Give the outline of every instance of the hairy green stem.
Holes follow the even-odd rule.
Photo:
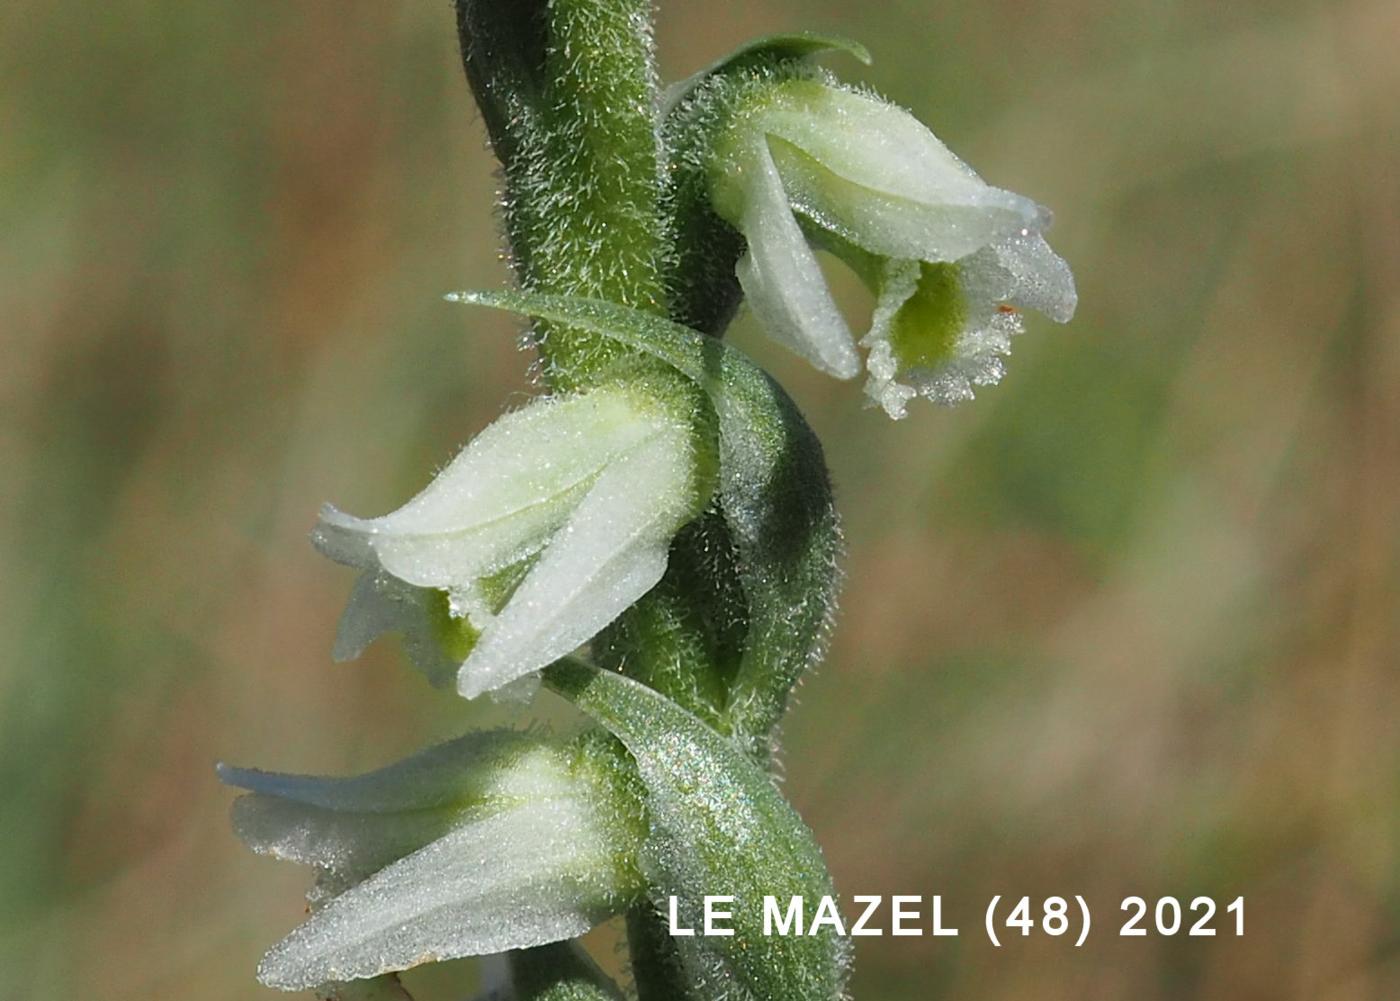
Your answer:
[[[661,161],[656,123],[657,92],[647,0],[456,0],[464,63],[496,153],[504,166],[507,230],[515,266],[522,284],[529,290],[602,298],[661,315],[667,314],[664,274],[670,247],[669,227],[661,208]],[[541,324],[535,332],[545,381],[557,389],[574,389],[606,378],[625,354],[614,345],[577,329]]]
[[[672,248],[671,227],[663,209],[657,90],[647,0],[456,0],[464,66],[504,173],[506,226],[513,262],[520,281],[528,290],[595,297],[667,316],[666,276]],[[684,596],[663,587],[628,613],[599,643],[617,667],[671,665],[658,680],[674,691],[711,675],[708,651],[690,625],[695,619]],[[573,390],[612,376],[623,366],[669,382],[672,394],[698,399],[698,394],[654,360],[633,355],[614,342],[564,323],[539,323],[534,330],[544,379],[554,390]],[[653,913],[639,909],[629,918],[629,943],[643,1001],[673,1001],[686,995],[686,986]],[[720,701],[710,692],[705,700],[686,692],[685,705]]]
[[[550,212],[544,232],[534,235],[541,262],[535,280],[545,290],[600,298],[665,315],[660,268],[668,247],[668,233],[660,212],[660,157],[655,119],[656,85],[647,0],[551,0],[545,56],[548,168],[531,197]]]

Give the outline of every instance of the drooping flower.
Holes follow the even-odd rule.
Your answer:
[[[576,937],[629,904],[643,887],[634,861],[646,826],[630,776],[619,770],[617,755],[592,732],[567,745],[528,733],[498,731],[468,735],[375,772],[350,778],[285,775],[219,766],[223,782],[251,792],[234,801],[234,831],[254,851],[318,868],[309,919],[269,951],[259,969],[259,979],[271,987],[298,990],[402,970],[425,962],[525,948]]]
[[[854,339],[832,298],[812,247],[829,250],[847,262],[878,295],[874,323],[860,343],[869,348],[867,394],[894,417],[903,416],[906,401],[917,393],[947,405],[971,397],[973,386],[998,382],[1011,336],[1021,330],[1017,309],[1034,308],[1063,323],[1073,315],[1077,297],[1069,269],[1042,238],[1050,213],[1027,198],[986,184],[915,118],[893,105],[824,80],[805,77],[772,82],[749,91],[715,143],[709,169],[710,192],[716,212],[743,233],[748,247],[735,269],[750,306],[768,333],[838,378],[853,378],[861,366]]]
[[[470,698],[533,672],[584,643],[661,580],[672,535],[702,508],[708,495],[689,424],[638,389],[602,388],[566,397],[540,399],[497,420],[471,442],[421,493],[390,515],[362,520],[326,506],[312,538],[325,555],[364,571],[340,624],[335,653],[339,660],[356,656],[380,633],[404,632],[409,653],[430,678],[441,684],[454,675],[460,692]]]

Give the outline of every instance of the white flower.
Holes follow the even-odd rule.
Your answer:
[[[494,953],[574,938],[627,905],[641,888],[634,861],[645,827],[638,808],[609,772],[609,756],[596,741],[561,745],[530,734],[500,731],[468,735],[373,773],[350,778],[285,775],[219,766],[223,782],[252,792],[233,803],[234,832],[255,852],[318,867],[310,918],[269,951],[259,968],[259,980],[272,987],[300,991],[328,982],[373,977],[435,960]]]
[[[787,80],[757,92],[735,116],[715,149],[710,185],[716,211],[744,234],[748,247],[736,270],[751,307],[768,332],[837,378],[852,378],[861,367],[853,336],[832,299],[812,248],[813,242],[845,259],[878,294],[875,322],[862,342],[870,348],[868,394],[894,417],[903,416],[905,400],[917,393],[947,404],[971,397],[971,386],[998,381],[1010,335],[1020,330],[1015,308],[1032,307],[1063,323],[1073,314],[1076,298],[1071,272],[1039,235],[1049,225],[1049,213],[1027,198],[986,184],[913,117],[887,102],[816,80]]]
[[[698,512],[706,499],[688,425],[642,392],[609,387],[567,397],[541,399],[499,419],[472,441],[421,493],[393,513],[374,519],[353,518],[329,506],[323,510],[312,540],[328,557],[366,570],[342,621],[335,651],[339,658],[356,656],[378,634],[395,629],[407,634],[409,651],[431,679],[441,680],[455,668],[458,690],[470,698],[535,671],[585,643],[662,578],[672,535]]]

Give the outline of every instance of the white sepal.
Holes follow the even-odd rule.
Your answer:
[[[312,539],[331,558],[363,567],[370,552],[382,568],[404,582],[425,587],[472,590],[480,578],[538,552],[608,462],[648,435],[652,427],[626,393],[602,390],[562,399],[544,398],[499,418],[474,439],[417,496],[391,514],[371,519],[356,518],[327,506]]]
[[[844,379],[853,378],[861,367],[851,331],[832,298],[819,265],[791,211],[777,169],[765,142],[756,149],[741,225],[749,246],[735,269],[750,306],[766,333],[828,374]]]
[[[1048,212],[1023,196],[988,185],[912,115],[897,106],[857,92],[806,80],[788,82],[752,121],[769,139],[787,192],[794,205],[805,210],[872,253],[931,261],[953,261],[1024,228],[1040,229],[1049,224]]]

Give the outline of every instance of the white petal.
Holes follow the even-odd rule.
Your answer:
[[[459,691],[469,698],[544,667],[586,642],[654,586],[664,574],[671,538],[693,513],[693,459],[686,428],[660,426],[651,437],[605,470],[493,622],[486,628],[458,676]]]
[[[407,584],[382,571],[365,571],[357,581],[339,623],[332,653],[337,663],[357,659],[371,643],[385,633],[401,632],[408,657],[436,687],[449,685],[460,663],[447,655],[435,624],[437,611],[433,606],[444,599],[439,592]]]
[[[809,80],[787,83],[776,100],[756,116],[755,125],[777,141],[772,146],[788,195],[802,208],[866,249],[883,255],[935,261],[952,261],[1025,228],[1039,230],[1049,223],[1048,214],[1028,198],[986,184],[916,118],[892,104],[858,93]]]
[[[280,798],[255,794],[239,797],[231,808],[234,832],[252,851],[288,861],[317,866],[357,881],[448,833],[458,822],[458,811],[445,809],[384,813],[338,811]]]
[[[563,797],[531,802],[459,828],[331,900],[267,954],[259,970],[259,979],[269,986],[290,990],[307,989],[329,981],[368,977],[432,961],[533,946],[581,935],[616,910],[621,890],[606,824],[580,799]]]
[[[993,246],[999,264],[1010,274],[1013,283],[1008,302],[1018,308],[1037,310],[1058,323],[1066,323],[1073,317],[1077,304],[1077,292],[1072,274],[1066,262],[1054,253],[1040,233],[1028,232]]]
[[[536,752],[538,740],[525,733],[502,730],[473,733],[428,749],[374,772],[342,778],[288,774],[218,765],[218,776],[224,784],[260,794],[332,810],[366,813],[387,813],[445,807],[481,798],[500,781],[496,772],[505,765],[512,765],[512,774],[523,773],[517,763]]]
[[[838,378],[852,378],[860,367],[851,332],[832,298],[817,261],[793,215],[766,143],[758,142],[740,226],[749,247],[735,269],[750,306],[766,333],[810,361],[819,369]]]
[[[561,400],[543,399],[497,420],[471,442],[418,496],[390,515],[362,520],[327,507],[312,539],[333,558],[362,559],[366,547],[370,548],[383,568],[400,579],[417,586],[467,590],[480,577],[514,563],[539,550],[611,459],[648,434],[653,421],[640,411],[628,393],[601,390]]]

